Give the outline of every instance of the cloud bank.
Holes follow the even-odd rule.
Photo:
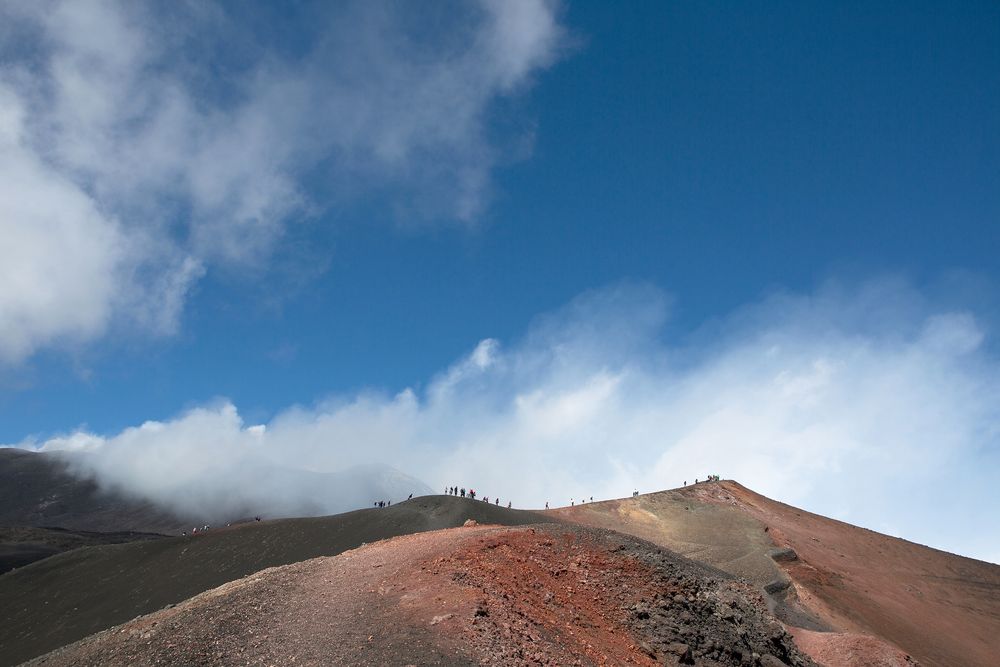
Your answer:
[[[429,8],[401,3],[303,3],[296,14],[245,16],[208,3],[148,3],[78,0],[4,4],[0,9],[0,236],[0,363],[16,362],[51,344],[89,342],[118,324],[153,335],[173,333],[191,287],[213,266],[260,272],[293,223],[315,218],[331,206],[368,195],[385,200],[409,219],[449,219],[472,224],[482,213],[490,197],[490,174],[497,164],[515,158],[530,131],[495,132],[498,105],[526,90],[536,74],[556,61],[564,39],[554,3],[546,0],[488,0]]]
[[[937,305],[901,281],[883,280],[852,290],[831,284],[810,295],[776,294],[680,339],[665,337],[670,308],[668,296],[648,286],[622,285],[582,295],[561,310],[538,318],[522,339],[506,344],[486,339],[419,390],[335,396],[313,406],[288,408],[265,424],[245,425],[234,406],[225,401],[106,437],[82,432],[28,446],[92,450],[92,470],[104,482],[168,503],[209,502],[197,489],[217,486],[239,496],[247,486],[228,462],[249,460],[258,465],[334,471],[361,464],[388,463],[443,490],[447,484],[470,487],[525,507],[568,504],[571,498],[609,498],[673,487],[713,473],[733,478],[766,495],[875,530],[994,562],[1000,559],[1000,536],[990,529],[1000,505],[1000,363],[989,350],[985,325],[974,313]]]

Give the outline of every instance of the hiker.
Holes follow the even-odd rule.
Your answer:
[[[687,484],[686,480],[684,480],[683,485],[686,486]]]
[[[509,509],[511,509],[511,503],[509,500],[507,507]]]
[[[413,495],[411,492],[408,497],[408,501],[410,499],[412,499]]]
[[[592,502],[593,502],[593,498],[594,497],[590,496],[589,501]]]
[[[388,506],[391,506],[391,501],[390,499],[387,503]]]
[[[495,504],[498,505],[499,505],[499,501],[500,502],[498,497],[497,496]]]
[[[489,501],[488,496],[484,496],[482,500],[488,504]]]
[[[573,499],[571,499],[571,506],[575,506],[575,503]]]

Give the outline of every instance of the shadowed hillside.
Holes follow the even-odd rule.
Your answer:
[[[40,452],[0,447],[0,526],[58,527],[73,530],[111,532],[127,530],[177,535],[195,525],[227,523],[242,517],[263,516],[269,518],[325,516],[367,506],[375,499],[399,500],[410,495],[429,495],[433,491],[424,483],[387,465],[367,464],[330,472],[319,472],[232,459],[215,475],[211,469],[202,470],[193,478],[171,481],[148,498],[140,477],[110,476],[92,452]],[[114,489],[128,488],[143,498]]]
[[[163,535],[128,531],[107,533],[86,531],[76,531],[58,528],[14,527],[0,527],[0,574],[56,554],[86,546],[117,544],[131,541],[157,539],[164,537]]]
[[[269,567],[293,563],[320,556],[330,556],[383,538],[462,525],[466,519],[502,525],[523,525],[547,520],[537,514],[498,507],[481,502],[447,496],[432,496],[413,499],[384,509],[368,509],[327,517],[265,521],[209,530],[204,535],[166,538],[154,541],[84,548],[60,554],[0,576],[0,647],[0,664],[9,666],[138,616],[184,600],[199,593]]]
[[[145,501],[102,489],[92,480],[78,477],[69,472],[66,462],[57,455],[10,448],[0,448],[0,526],[21,526],[56,527],[80,531],[116,532],[128,530],[151,533],[179,533],[191,521],[172,514]]]

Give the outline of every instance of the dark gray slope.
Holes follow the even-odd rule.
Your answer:
[[[499,525],[520,525],[552,521],[540,515],[450,496],[419,497],[384,509],[365,509],[334,516],[254,522],[209,531],[205,535],[166,538],[153,541],[83,548],[57,555],[0,576],[0,665],[16,664],[97,632],[260,570],[320,556],[334,555],[368,542],[411,533],[460,526],[467,519]]]
[[[70,474],[64,461],[53,453],[38,453],[14,448],[0,448],[0,526],[21,526],[56,527],[79,531],[98,531],[103,532],[136,531],[152,533],[179,533],[189,522],[146,501],[101,489],[94,481]]]

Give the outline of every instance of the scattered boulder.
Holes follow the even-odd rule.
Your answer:
[[[781,548],[773,550],[768,554],[774,561],[781,562],[789,562],[798,560],[798,556],[794,549],[789,547],[785,548]]]
[[[776,594],[789,588],[791,582],[787,579],[777,579],[770,582],[764,586],[764,590],[769,594]]]

